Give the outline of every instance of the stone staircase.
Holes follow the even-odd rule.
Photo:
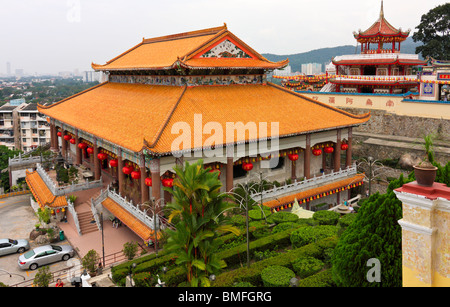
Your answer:
[[[90,199],[83,203],[78,206],[77,207],[77,211],[78,219],[81,231],[81,234],[84,235],[88,233],[94,232],[99,230],[97,225],[93,220],[93,214],[91,210],[91,203]],[[92,195],[93,200],[94,199],[95,199],[100,195],[100,191],[99,191]]]

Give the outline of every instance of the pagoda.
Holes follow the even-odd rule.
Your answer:
[[[333,91],[338,92],[371,93],[399,94],[411,91],[417,92],[418,83],[416,75],[413,75],[413,67],[426,64],[426,61],[420,60],[418,55],[406,54],[401,53],[401,43],[409,36],[410,30],[403,31],[392,26],[385,18],[382,0],[380,14],[378,20],[365,31],[354,32],[354,37],[361,46],[360,54],[337,56],[333,58],[330,66],[328,67],[327,72],[330,76],[329,82],[335,85]]]
[[[109,188],[93,201],[93,207],[102,206],[147,241],[149,232],[139,229],[152,226],[134,222],[147,220],[138,216],[140,205],[152,198],[166,202],[170,201],[170,194],[161,188],[171,188],[175,177],[174,166],[203,159],[205,165],[218,173],[223,192],[231,191],[236,184],[253,180],[261,174],[270,182],[282,182],[286,188],[265,191],[263,204],[273,211],[289,209],[296,199],[307,210],[317,203],[335,204],[348,199],[351,190],[362,184],[364,176],[357,173],[352,161],[352,128],[370,120],[370,114],[355,115],[327,105],[266,81],[266,73],[288,65],[288,59],[278,62],[269,61],[232,33],[224,26],[146,39],[104,64],[91,64],[94,70],[104,72],[108,80],[96,86],[51,105],[38,105],[39,111],[49,118],[51,133],[51,149],[92,172],[94,181],[109,179],[117,180],[117,195]],[[127,195],[130,186],[137,188],[137,195]],[[34,193],[39,194],[40,189],[29,182]],[[124,197],[134,200],[132,205],[124,204]],[[284,201],[273,202],[280,195]]]

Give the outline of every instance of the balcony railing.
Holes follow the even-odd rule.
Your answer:
[[[47,172],[42,168],[41,164],[38,163],[36,169],[38,173],[47,186],[49,188],[53,195],[57,196],[61,196],[69,194],[75,192],[85,190],[102,187],[103,183],[102,178],[98,180],[94,181],[76,184],[72,184],[68,186],[57,187],[55,182],[51,179]]]
[[[315,176],[311,178],[300,181],[295,180],[293,183],[279,187],[275,187],[272,189],[262,191],[262,195],[263,199],[276,198],[282,195],[297,193],[303,190],[306,190],[317,186],[323,184],[328,183],[352,176],[357,174],[356,165],[355,163],[354,165],[345,169],[341,169],[337,172],[331,171],[333,172],[327,174],[323,173],[323,175],[319,176]],[[259,199],[261,196],[261,192],[251,194],[252,199]]]

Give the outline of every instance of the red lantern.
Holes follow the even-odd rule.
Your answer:
[[[289,154],[288,156],[289,160],[294,161],[298,160],[299,156],[298,154]]]
[[[134,171],[132,172],[131,173],[131,177],[134,179],[140,179],[141,174],[140,171]]]
[[[109,160],[111,161],[109,162],[111,167],[117,167],[118,165],[118,160],[114,159],[113,160]]]
[[[69,141],[72,137],[69,135],[64,135],[64,139],[67,141]]]
[[[343,150],[347,150],[349,146],[347,143],[343,143],[342,145],[341,143],[341,149]]]
[[[252,170],[253,166],[253,164],[252,163],[248,163],[244,162],[242,165],[242,167],[245,171],[249,171]]]
[[[84,149],[88,146],[87,145],[86,143],[79,143],[78,146],[78,148],[83,149]]]
[[[87,153],[89,154],[93,154],[94,152],[93,148],[92,147],[88,147],[87,149]]]
[[[126,166],[122,168],[123,173],[127,175],[131,174],[133,170],[134,169],[128,166]]]
[[[313,149],[312,153],[314,154],[312,155],[319,156],[322,154],[322,150],[320,149]]]
[[[63,136],[62,135],[62,134],[59,130],[57,133],[58,138],[59,137]]]
[[[162,180],[162,183],[164,187],[171,187],[169,188],[173,187],[173,179],[171,178],[166,178]]]
[[[145,180],[145,184],[148,186],[152,186],[152,179],[150,178],[146,178]]]
[[[333,153],[334,149],[333,147],[329,146],[327,147],[325,147],[324,150],[325,153]]]
[[[77,143],[76,142],[76,140],[72,138],[71,140],[70,138],[70,143],[73,144]]]
[[[99,153],[97,156],[98,159],[103,161],[103,160],[107,159],[107,155],[104,153]]]

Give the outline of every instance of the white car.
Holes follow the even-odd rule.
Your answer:
[[[30,247],[29,243],[27,240],[23,239],[16,240],[10,239],[0,239],[0,256],[15,253],[22,253],[29,249]]]
[[[19,256],[18,263],[19,268],[24,270],[28,269],[33,270],[37,269],[40,266],[49,264],[55,262],[62,261],[66,261],[75,255],[75,251],[71,246],[65,245],[60,246],[56,245],[47,245],[39,247],[32,249],[26,253]]]

